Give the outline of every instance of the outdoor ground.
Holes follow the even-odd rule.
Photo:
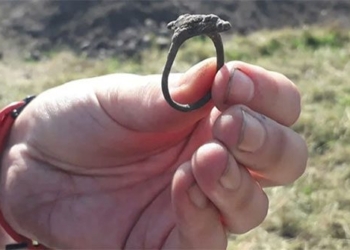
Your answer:
[[[284,29],[273,31],[259,31],[246,36],[227,38],[225,42],[226,60],[242,60],[284,73],[298,85],[302,95],[302,115],[293,128],[304,136],[308,144],[310,156],[306,173],[295,184],[282,188],[267,189],[270,199],[270,212],[265,222],[259,227],[244,235],[232,237],[228,249],[273,250],[350,249],[350,79],[350,31],[335,26],[321,28],[307,27],[296,29]],[[117,57],[109,57],[100,59],[78,56],[69,51],[58,51],[46,54],[46,58],[39,61],[24,61],[17,58],[5,57],[0,61],[0,106],[22,98],[28,94],[35,94],[54,86],[62,84],[70,80],[116,72],[129,72],[141,74],[161,73],[165,61],[166,52],[153,48],[142,52],[138,59],[122,60]],[[197,61],[213,56],[215,52],[210,41],[199,39],[188,41],[180,52],[173,71],[184,71]]]
[[[263,29],[278,29],[286,27],[300,27],[311,24],[335,23],[346,28],[350,28],[350,0],[210,0],[93,0],[58,0],[54,1],[42,0],[0,0],[0,51],[5,58],[17,52],[28,59],[37,60],[45,56],[45,52],[58,48],[67,47],[79,53],[87,54],[93,57],[126,56],[135,55],[152,45],[163,47],[168,44],[171,34],[166,28],[166,23],[175,19],[181,14],[187,13],[196,14],[204,14],[213,13],[231,22],[232,26],[231,34],[246,34]],[[17,46],[9,46],[4,39]]]

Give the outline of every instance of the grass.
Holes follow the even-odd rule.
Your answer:
[[[287,187],[269,189],[270,211],[266,221],[259,227],[244,235],[232,237],[228,249],[250,249],[254,250],[287,249],[350,249],[350,74],[350,32],[336,28],[323,28],[309,27],[302,29],[288,29],[276,31],[261,31],[245,37],[235,37],[225,39],[226,60],[242,60],[284,73],[297,84],[302,94],[303,110],[300,118],[293,128],[304,136],[308,144],[310,156],[306,173],[294,184]],[[144,74],[161,73],[166,53],[153,48],[143,52],[138,59],[123,61],[117,58],[112,58],[101,60],[79,57],[68,51],[50,53],[47,59],[37,62],[28,62],[5,57],[0,63],[1,86],[0,105],[3,106],[13,100],[17,100],[31,93],[38,93],[45,89],[74,79],[116,72],[128,72]],[[209,39],[192,39],[182,47],[174,65],[173,72],[184,71],[198,61],[215,55],[215,51]]]

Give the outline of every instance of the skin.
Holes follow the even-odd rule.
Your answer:
[[[268,199],[262,188],[293,183],[304,171],[307,160],[307,150],[304,140],[289,127],[297,120],[300,112],[300,96],[294,84],[283,75],[241,62],[229,62],[217,74],[215,59],[209,59],[196,65],[184,74],[171,75],[170,82],[172,96],[177,102],[188,103],[201,97],[212,85],[212,101],[201,109],[188,113],[176,111],[167,104],[161,93],[159,75],[145,76],[118,74],[76,81],[45,91],[27,106],[15,122],[2,160],[1,185],[1,208],[9,224],[18,232],[51,248],[112,249],[167,249],[171,248],[202,249],[226,249],[228,233],[244,233],[257,226],[264,220],[268,209]]]

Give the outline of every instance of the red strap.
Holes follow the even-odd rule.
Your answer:
[[[19,101],[21,102],[16,102],[9,105],[0,111],[0,156],[3,151],[9,134],[12,126],[15,120],[14,116],[12,114],[13,111],[22,107],[26,103],[23,101]],[[9,235],[17,242],[27,244],[26,248],[39,250],[40,249],[48,249],[44,245],[36,244],[31,240],[21,235],[14,231],[6,221],[0,209],[0,224]],[[10,247],[13,249],[17,246],[14,245]]]

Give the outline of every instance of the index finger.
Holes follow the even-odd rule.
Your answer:
[[[215,104],[219,110],[223,111],[235,104],[244,104],[253,110],[266,116],[284,125],[289,126],[293,124],[298,118],[300,114],[300,94],[293,82],[283,75],[279,73],[267,70],[261,67],[238,61],[233,61],[224,65],[217,74],[214,81],[212,91],[212,97]]]

